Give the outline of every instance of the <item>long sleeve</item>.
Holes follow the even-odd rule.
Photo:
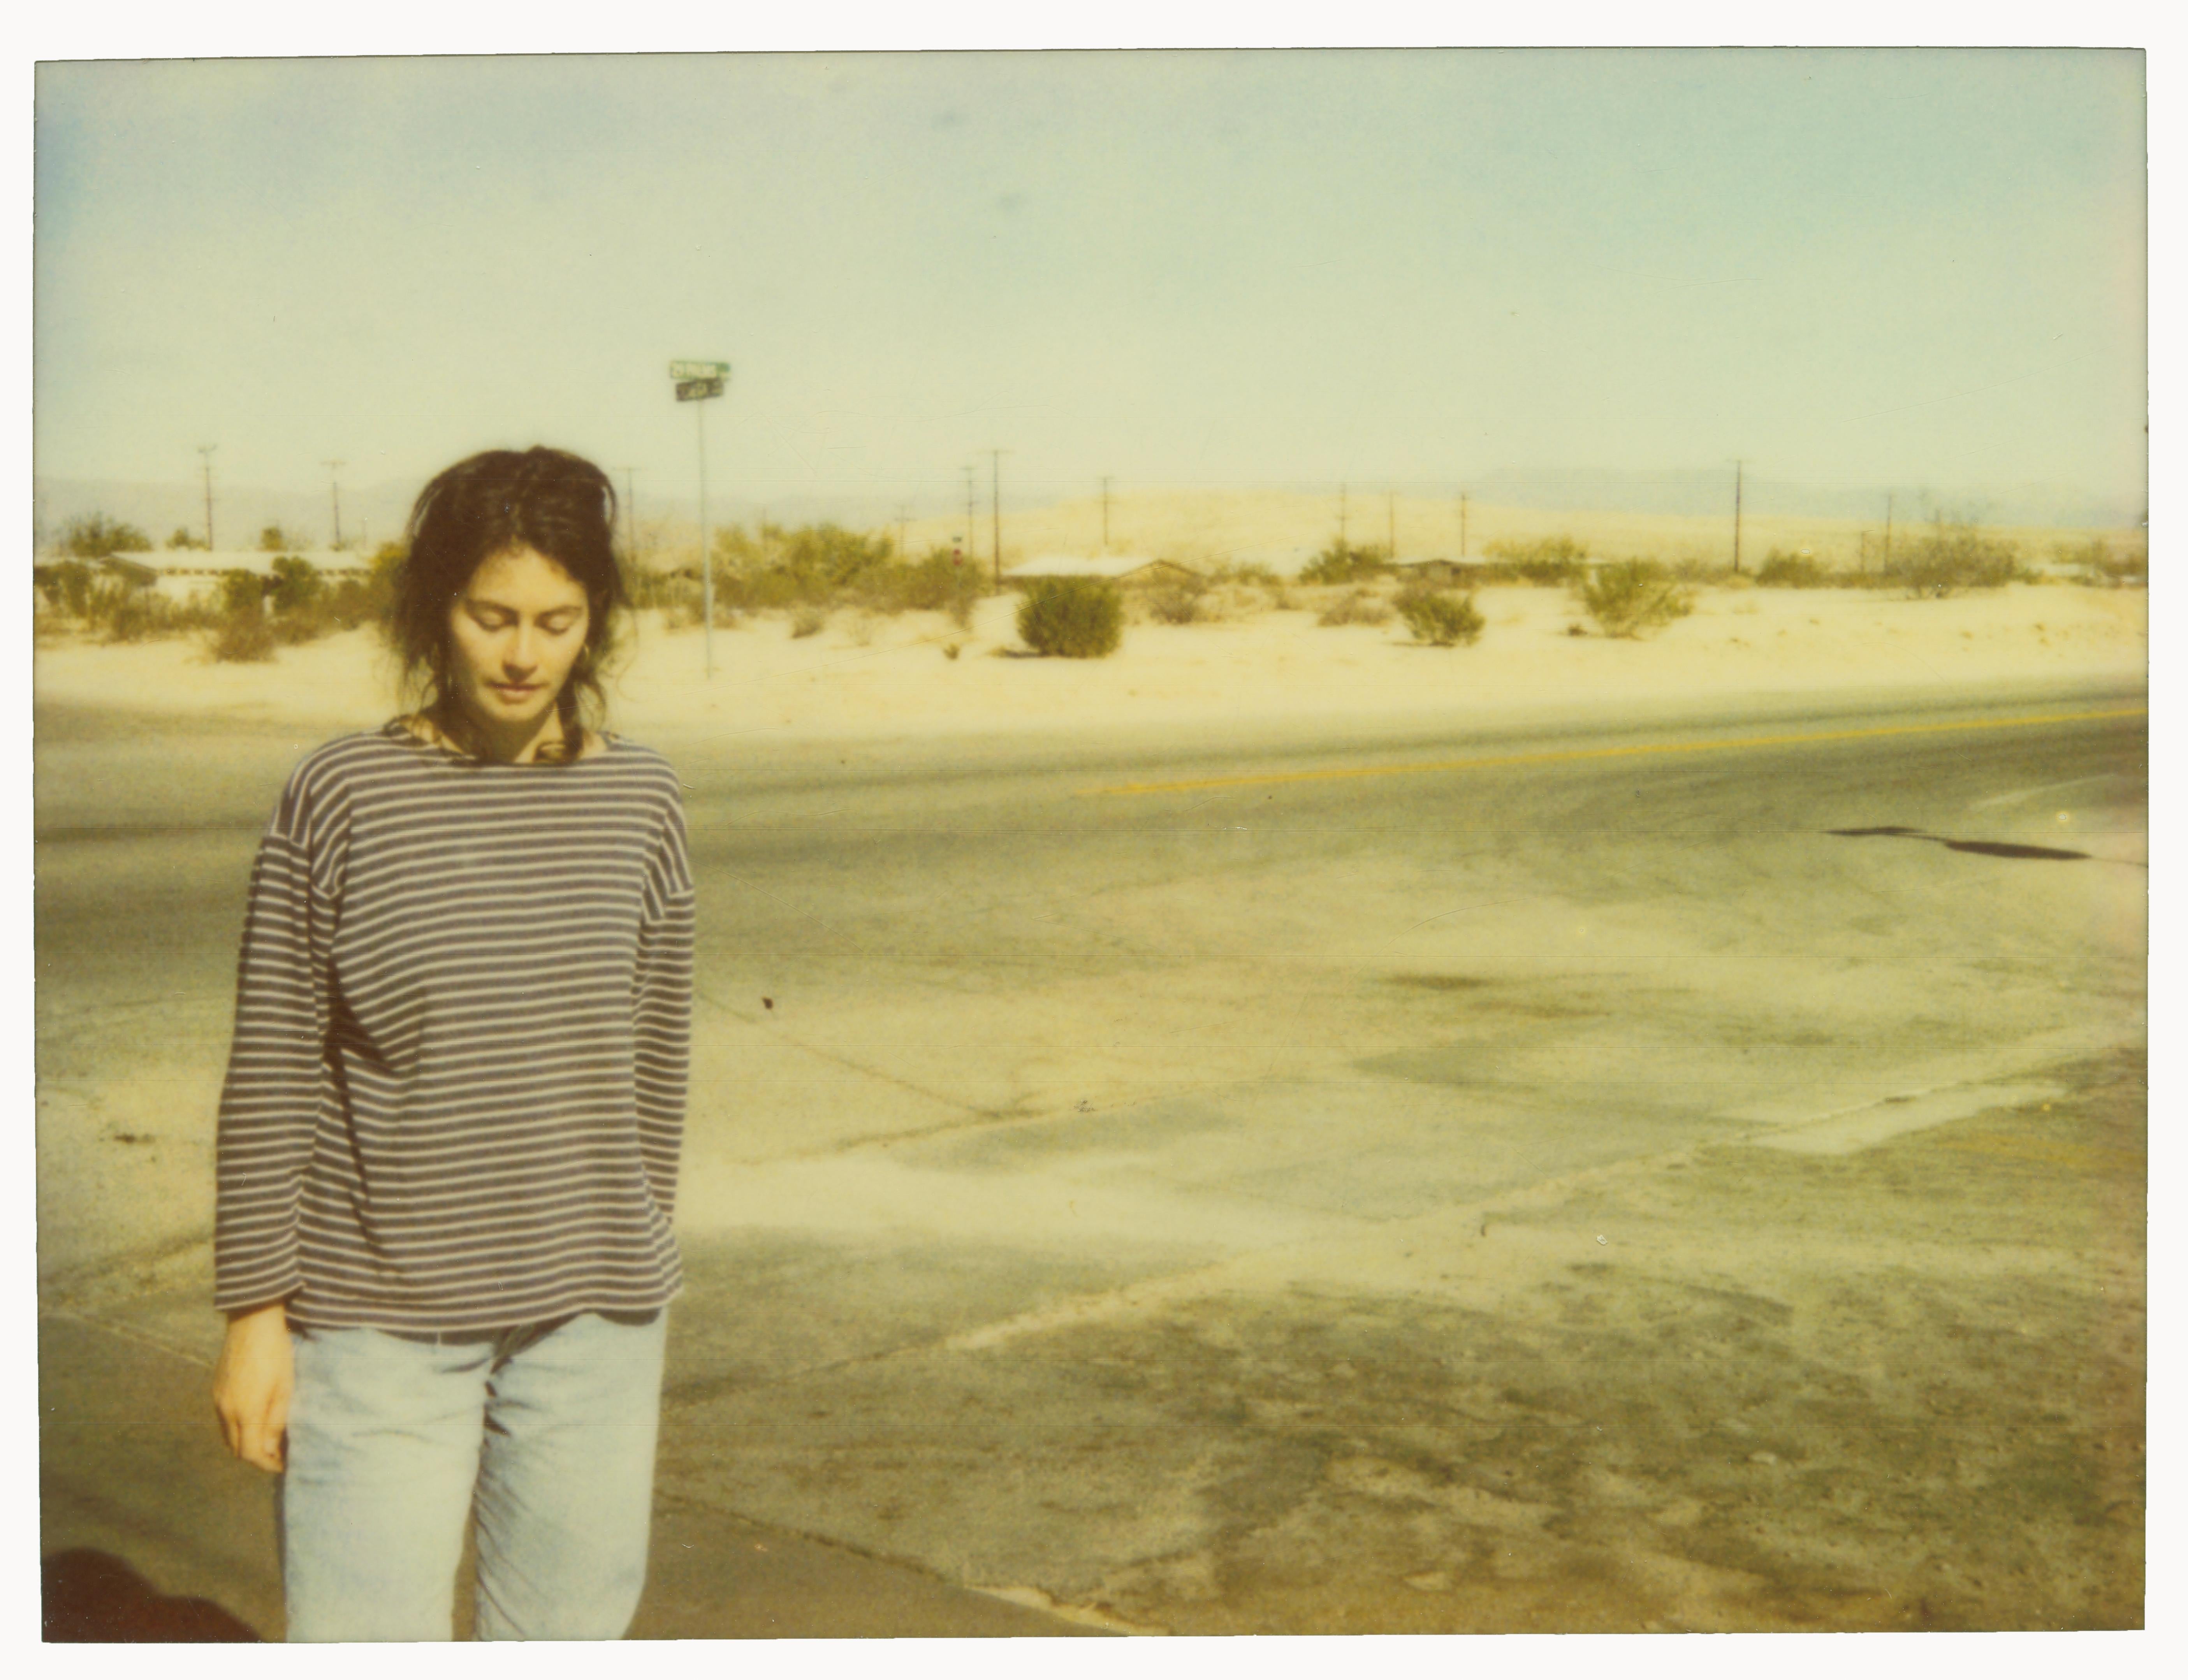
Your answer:
[[[239,969],[234,1030],[218,1119],[215,1240],[216,1306],[225,1311],[252,1307],[287,1297],[299,1288],[298,1215],[304,1172],[312,1151],[324,1079],[332,987],[327,946],[331,935],[331,910],[324,881],[315,880],[314,852],[324,861],[326,836],[313,833],[307,799],[293,781],[259,850],[251,880]]]
[[[646,874],[633,996],[634,1071],[640,1147],[649,1188],[664,1218],[674,1215],[687,1092],[696,911],[681,804],[671,803]]]

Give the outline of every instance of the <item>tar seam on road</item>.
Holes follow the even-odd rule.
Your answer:
[[[2005,719],[1983,719],[1950,723],[1884,726],[1859,730],[1514,754],[1396,765],[1354,766],[1123,785],[1082,790],[1081,797],[1131,796],[1234,787],[1434,773],[1625,757],[1691,753],[1767,747],[1813,744],[1906,736],[2002,729],[2147,716],[2147,707]]]

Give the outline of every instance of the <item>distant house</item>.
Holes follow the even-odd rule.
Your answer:
[[[1155,584],[1190,579],[1198,575],[1193,569],[1173,561],[1140,556],[1119,555],[1090,556],[1050,555],[1038,556],[1005,569],[1003,576],[1007,582],[1023,583],[1029,580],[1074,577],[1104,578],[1123,585]]]
[[[120,552],[98,563],[115,576],[178,601],[217,590],[223,575],[237,570],[270,580],[274,561],[283,558],[302,560],[330,583],[347,578],[364,578],[371,569],[363,555],[351,551],[324,550],[300,550],[285,554],[259,550],[176,550]]]
[[[1440,583],[1463,583],[1470,584],[1479,580],[1485,562],[1469,558],[1460,560],[1437,557],[1396,561],[1393,568],[1408,580]]]

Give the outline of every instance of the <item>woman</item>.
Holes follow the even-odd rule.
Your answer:
[[[216,1303],[230,1318],[214,1386],[223,1435],[239,1457],[282,1475],[283,1563],[290,1639],[447,1639],[466,1521],[477,1520],[479,1638],[619,1638],[644,1581],[666,1305],[681,1280],[671,1228],[686,1077],[693,899],[676,778],[657,753],[584,727],[623,590],[612,549],[615,493],[596,466],[537,448],[473,456],[434,479],[414,509],[391,617],[393,645],[425,701],[414,714],[321,747],[293,773],[257,855],[242,944],[235,1031],[219,1119]]]

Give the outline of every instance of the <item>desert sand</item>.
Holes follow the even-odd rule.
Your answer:
[[[2061,584],[2017,584],[1996,591],[1932,600],[1847,590],[1702,589],[1692,616],[1638,642],[1569,633],[1585,620],[1563,590],[1521,587],[1483,589],[1476,600],[1488,626],[1476,646],[1442,650],[1414,644],[1401,623],[1320,627],[1314,609],[1344,591],[1294,589],[1289,611],[1254,602],[1221,623],[1131,624],[1118,654],[1096,662],[1027,657],[1014,632],[1012,596],[983,600],[969,630],[930,613],[883,618],[840,611],[819,635],[795,638],[785,616],[761,615],[714,634],[715,675],[706,677],[701,632],[668,629],[651,613],[634,625],[610,693],[617,727],[630,734],[751,733],[787,739],[1132,726],[1206,726],[1246,720],[1497,713],[1548,703],[1586,706],[1893,688],[1975,690],[2021,681],[2136,679],[2147,668],[2147,595]],[[359,630],[281,652],[270,665],[216,665],[194,640],[111,647],[60,638],[40,643],[34,666],[37,701],[77,707],[356,728],[381,719],[398,705],[392,673],[375,639]]]

